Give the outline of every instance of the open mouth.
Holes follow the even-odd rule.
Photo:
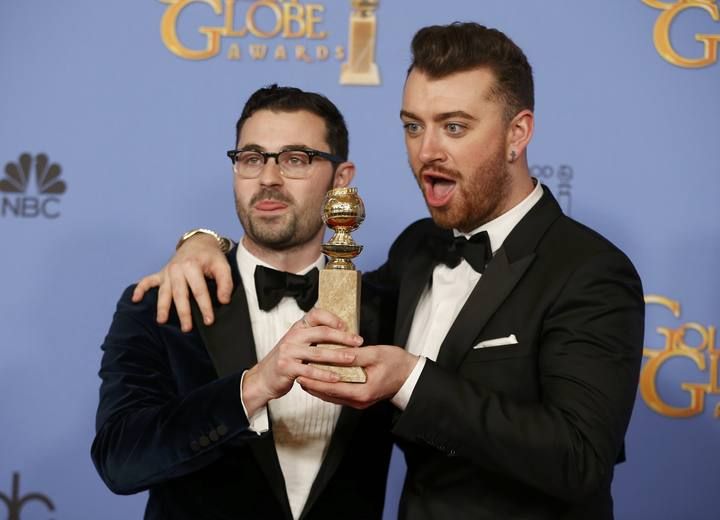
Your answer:
[[[440,207],[446,205],[449,201],[453,194],[457,184],[456,180],[446,175],[436,172],[430,172],[422,173],[422,183],[426,201],[431,207]]]

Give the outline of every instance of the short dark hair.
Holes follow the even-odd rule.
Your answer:
[[[326,129],[326,141],[332,154],[336,155],[346,161],[349,153],[349,142],[348,131],[343,116],[335,105],[326,97],[317,93],[304,91],[298,88],[280,86],[275,84],[258,89],[250,96],[245,105],[242,113],[236,124],[236,139],[234,145],[238,143],[243,124],[256,112],[262,110],[268,110],[278,112],[295,112],[305,110],[318,116],[325,121]]]
[[[415,35],[412,41],[412,63],[407,73],[417,69],[431,78],[438,79],[459,72],[485,67],[491,70],[496,78],[496,83],[490,94],[505,103],[505,114],[508,120],[524,109],[534,110],[534,87],[531,67],[524,53],[510,38],[500,31],[472,22],[462,23],[456,22],[445,26],[434,25],[422,28]]]

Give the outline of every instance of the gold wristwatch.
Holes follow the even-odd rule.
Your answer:
[[[233,242],[229,239],[219,234],[212,230],[204,228],[197,228],[184,233],[179,240],[176,246],[176,250],[180,248],[187,240],[197,234],[205,234],[213,237],[217,242],[222,253],[227,253],[232,248]]]

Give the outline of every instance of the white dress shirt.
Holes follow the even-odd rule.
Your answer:
[[[260,433],[268,430],[268,413],[271,418],[274,442],[285,483],[292,514],[295,519],[299,518],[324,457],[341,410],[341,406],[325,402],[307,393],[296,382],[286,395],[271,401],[250,418],[250,429]],[[236,259],[246,295],[258,362],[262,360],[273,348],[290,327],[305,315],[292,297],[284,297],[276,307],[266,312],[259,308],[255,286],[254,273],[257,264],[273,268],[247,251],[241,239],[238,245]],[[304,274],[316,267],[322,269],[326,261],[321,254],[315,262],[296,274]]]
[[[456,267],[451,268],[444,264],[438,264],[433,271],[432,279],[426,286],[417,304],[405,350],[420,357],[410,375],[397,393],[390,401],[403,411],[406,407],[427,359],[436,361],[442,343],[462,308],[482,275],[474,270],[464,258]],[[453,229],[454,236],[464,236],[468,238],[482,231],[487,231],[493,255],[502,245],[505,239],[520,221],[541,198],[543,192],[540,183],[536,182],[534,190],[518,204],[504,214],[466,234]]]

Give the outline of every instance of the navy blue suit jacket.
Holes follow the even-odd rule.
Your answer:
[[[259,436],[250,430],[239,399],[241,373],[257,362],[244,289],[239,276],[233,251],[227,257],[233,267],[234,289],[230,305],[215,304],[216,324],[206,328],[196,317],[192,333],[181,332],[176,314],[162,327],[155,322],[157,292],[151,290],[140,304],[131,303],[132,286],[123,293],[102,348],[101,385],[92,458],[102,479],[113,492],[127,494],[150,490],[145,519],[182,520],[292,519],[291,513],[271,431]],[[306,520],[381,519],[391,444],[389,431],[390,409],[386,402],[363,411],[343,407],[320,471],[314,482],[301,518]],[[369,307],[362,312],[361,332],[369,343],[380,339],[376,312]],[[369,287],[366,300],[373,297]]]

